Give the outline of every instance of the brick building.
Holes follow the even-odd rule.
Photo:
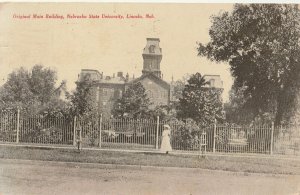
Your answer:
[[[172,101],[172,83],[174,82],[169,83],[163,80],[163,75],[160,69],[160,65],[162,58],[162,50],[159,45],[160,41],[158,38],[147,38],[147,42],[142,54],[143,60],[143,67],[142,74],[139,78],[129,77],[128,72],[124,77],[123,72],[119,72],[115,75],[111,76],[106,76],[102,73],[97,70],[86,69],[82,69],[79,75],[78,82],[80,82],[87,78],[93,83],[93,91],[92,95],[94,100],[95,106],[97,106],[99,111],[106,116],[111,116],[111,110],[115,101],[120,98],[129,85],[134,83],[139,82],[143,85],[146,91],[148,97],[152,103],[151,108],[154,108],[159,105],[169,105],[170,101]],[[219,75],[207,75],[206,77],[210,82],[211,87],[218,87],[222,88],[223,83],[222,82]]]
[[[156,38],[147,38],[147,43],[143,51],[142,56],[144,61],[143,66],[142,75],[137,78],[132,77],[130,78],[128,72],[125,77],[122,72],[118,72],[116,76],[106,76],[102,73],[97,70],[86,69],[82,69],[79,75],[78,82],[80,82],[88,78],[89,81],[93,82],[93,94],[92,94],[95,104],[100,112],[101,112],[105,115],[110,116],[113,105],[116,100],[120,98],[129,85],[134,83],[139,82],[143,85],[146,91],[148,97],[152,103],[151,107],[153,108],[158,105],[168,105],[170,101],[170,84],[163,80],[160,68],[160,64],[162,59],[162,50],[159,46],[160,39]]]

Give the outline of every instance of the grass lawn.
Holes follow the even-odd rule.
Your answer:
[[[300,175],[300,160],[275,159],[242,157],[222,156],[208,156],[204,158],[198,158],[198,156],[188,155],[171,155],[152,153],[139,153],[127,152],[105,151],[100,151],[84,150],[79,153],[79,152],[73,149],[50,149],[42,148],[24,147],[4,146],[0,146],[0,158],[15,159],[41,160],[52,161],[75,162],[97,163],[108,164],[156,166],[179,167],[200,168],[214,170],[221,170],[237,172],[265,173],[280,174],[291,174]]]

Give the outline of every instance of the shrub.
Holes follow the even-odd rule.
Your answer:
[[[201,130],[200,129],[194,120],[190,119],[186,120],[186,122],[180,121],[173,122],[173,125],[171,122],[172,135],[171,142],[174,149],[194,150],[195,150],[199,149],[200,139],[200,134]]]

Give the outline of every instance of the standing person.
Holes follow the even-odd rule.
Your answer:
[[[160,151],[165,153],[168,154],[171,150],[172,152],[172,149],[170,141],[171,133],[171,129],[169,125],[164,125],[164,129],[162,133],[162,141]]]

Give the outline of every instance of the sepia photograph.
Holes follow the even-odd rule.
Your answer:
[[[152,195],[241,194],[300,195],[300,4],[282,3],[174,3],[152,2],[137,3],[121,2],[0,2],[0,195],[106,194],[119,195]]]

